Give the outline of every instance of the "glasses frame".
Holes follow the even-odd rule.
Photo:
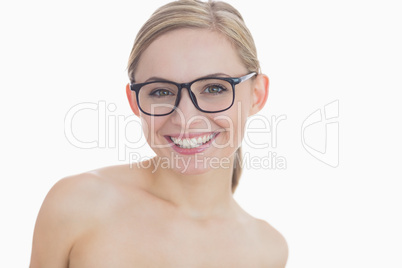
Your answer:
[[[153,81],[142,83],[130,83],[130,89],[136,92],[137,105],[142,112],[147,115],[152,116],[165,116],[171,114],[175,110],[176,110],[180,102],[181,98],[181,92],[183,88],[187,89],[191,100],[195,107],[200,111],[206,113],[216,113],[226,111],[232,107],[235,99],[235,86],[253,77],[258,74],[256,72],[252,72],[248,74],[241,77],[207,77],[199,78],[195,80],[188,83],[178,83],[166,80],[161,80]],[[192,84],[198,81],[204,80],[206,79],[211,79],[222,80],[228,82],[232,85],[233,94],[233,98],[231,102],[230,106],[224,109],[215,111],[206,111],[199,107],[195,96],[191,89]],[[178,89],[176,100],[174,106],[170,112],[163,114],[152,114],[147,112],[142,109],[139,100],[139,93],[142,87],[149,84],[156,83],[162,83],[160,82],[176,85]]]

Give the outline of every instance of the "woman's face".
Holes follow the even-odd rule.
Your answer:
[[[232,107],[226,111],[215,113],[205,113],[197,109],[192,102],[186,89],[182,89],[182,94],[180,102],[176,110],[171,114],[163,116],[151,116],[141,113],[136,106],[135,94],[131,95],[131,104],[133,109],[142,121],[144,134],[150,146],[160,158],[160,165],[171,168],[179,172],[187,174],[201,174],[213,168],[229,168],[228,163],[243,140],[244,127],[248,116],[253,113],[253,78],[235,86],[235,101]],[[211,75],[222,77],[241,77],[248,73],[232,45],[219,33],[207,30],[191,29],[178,29],[163,35],[156,39],[142,54],[135,75],[136,83],[143,83],[153,77],[178,83],[187,83],[199,78]]]

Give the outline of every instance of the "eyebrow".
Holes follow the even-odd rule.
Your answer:
[[[209,74],[196,79],[195,80],[206,78],[217,77],[232,77],[224,73],[212,73],[214,74]],[[145,83],[153,81],[172,81],[167,79],[155,76],[153,76],[149,78],[143,83]]]

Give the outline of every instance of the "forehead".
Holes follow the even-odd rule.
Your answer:
[[[239,57],[236,50],[228,40],[223,35],[216,32],[205,29],[179,29],[167,33],[154,40],[141,56],[135,75],[136,82],[143,82],[151,76],[156,76],[171,80],[178,82],[186,82],[213,73],[224,73],[230,76],[239,76],[244,74],[246,70]]]

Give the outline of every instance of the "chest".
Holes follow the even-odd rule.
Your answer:
[[[167,218],[163,219],[154,219],[150,217],[145,217],[132,219],[121,217],[104,222],[81,237],[74,246],[70,254],[70,268],[96,267],[100,268],[129,267],[260,267],[267,267],[262,262],[264,255],[258,237],[233,224],[221,225],[200,226]]]

